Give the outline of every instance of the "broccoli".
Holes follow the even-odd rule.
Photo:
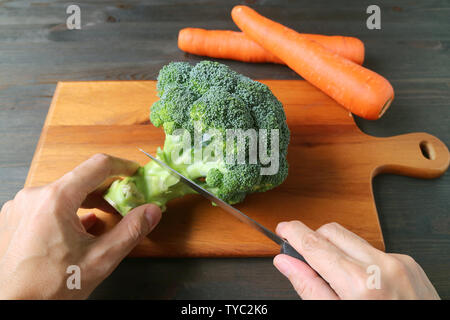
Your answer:
[[[193,66],[185,62],[173,62],[161,68],[157,83],[157,91],[160,99],[151,106],[150,121],[157,127],[163,127],[166,137],[163,148],[158,148],[157,157],[179,172],[191,179],[223,200],[231,204],[240,203],[249,193],[266,191],[281,184],[286,178],[288,173],[287,152],[290,136],[283,107],[267,86],[242,75],[217,62],[203,61]],[[131,176],[114,182],[103,197],[123,215],[127,214],[131,209],[145,203],[154,203],[165,210],[167,201],[195,192],[155,162],[151,161]],[[274,174],[261,174],[263,168],[269,167],[267,161],[260,159],[251,159],[250,153],[245,152],[239,161],[239,149],[249,150],[252,140],[251,136],[245,135],[239,136],[243,131],[258,133],[265,131],[268,139],[258,142],[258,148],[263,147],[265,157],[270,157],[273,147],[277,147],[279,156],[278,169]],[[224,138],[230,129],[243,130],[230,140]],[[273,140],[273,129],[278,130],[278,139]],[[229,154],[235,161],[227,161]],[[196,135],[201,138],[195,140]]]

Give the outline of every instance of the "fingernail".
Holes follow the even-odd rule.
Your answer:
[[[150,229],[154,227],[154,226],[158,221],[159,220],[158,218],[160,214],[160,210],[155,206],[153,205],[149,205],[145,210],[145,217],[147,221],[150,228]]]
[[[274,262],[273,260],[275,266],[285,277],[289,278],[289,277],[291,273],[291,268],[289,262],[286,261],[282,256],[278,255],[274,258]]]

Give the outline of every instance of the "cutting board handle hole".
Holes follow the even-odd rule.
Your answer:
[[[433,146],[427,141],[423,141],[419,144],[422,154],[426,159],[433,160],[435,159],[435,152]]]

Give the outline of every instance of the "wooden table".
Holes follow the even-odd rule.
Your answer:
[[[213,1],[192,5],[178,1],[107,1],[97,2],[80,0],[82,29],[69,31],[65,28],[66,3],[52,0],[32,1],[0,1],[0,204],[11,198],[23,185],[57,80],[72,80],[155,79],[160,68],[171,60],[198,61],[202,59],[179,52],[176,43],[178,29],[186,26],[236,30],[229,15],[232,5],[229,1]],[[258,1],[246,1],[262,13],[297,30],[314,33],[351,35],[361,38],[366,44],[366,65],[390,79],[396,91],[394,104],[381,120],[374,122],[358,119],[358,124],[363,131],[375,136],[387,136],[418,131],[430,132],[449,145],[450,61],[448,51],[450,32],[447,1],[381,1],[382,30],[368,30],[365,25],[367,3],[351,1],[271,1],[259,6]],[[111,276],[92,294],[91,298],[136,298],[289,299],[298,298],[289,283],[273,267],[270,258],[248,259],[126,259]],[[389,175],[377,177],[374,182],[374,193],[388,252],[398,252],[412,255],[424,269],[443,298],[450,298],[450,217],[450,180],[448,173],[439,179],[423,180]],[[286,67],[268,64],[256,65],[227,61],[228,65],[253,78],[298,79],[297,75]]]

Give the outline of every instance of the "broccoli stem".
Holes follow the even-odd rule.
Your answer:
[[[190,188],[154,161],[151,161],[139,169],[133,176],[114,181],[104,196],[105,200],[124,216],[131,210],[136,207],[146,203],[153,203],[157,205],[164,211],[166,208],[166,203],[171,200],[189,194],[196,193]]]

